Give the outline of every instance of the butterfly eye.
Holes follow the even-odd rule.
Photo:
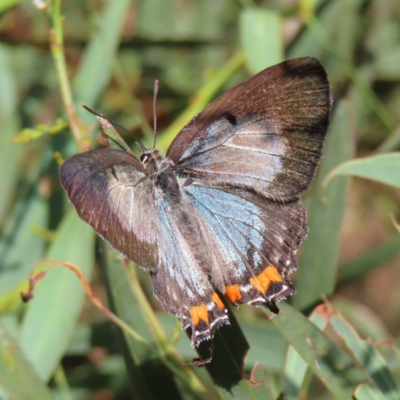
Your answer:
[[[146,164],[146,163],[148,160],[148,154],[144,153],[140,156],[140,160],[142,164]]]

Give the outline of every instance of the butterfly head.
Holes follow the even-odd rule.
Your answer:
[[[162,160],[162,157],[157,149],[151,149],[143,152],[140,157],[140,161],[145,170],[151,173],[155,172],[159,170],[159,166]]]

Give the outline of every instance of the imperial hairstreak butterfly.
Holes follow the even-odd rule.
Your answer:
[[[155,295],[165,309],[179,318],[183,328],[192,327],[191,344],[196,347],[204,340],[212,338],[216,329],[229,322],[225,305],[220,296],[224,295],[234,305],[245,303],[255,306],[265,306],[277,314],[277,302],[296,293],[289,276],[297,267],[294,255],[307,233],[306,212],[299,199],[314,177],[321,155],[330,118],[331,102],[330,87],[326,73],[319,61],[313,58],[297,58],[268,68],[220,96],[184,127],[171,144],[166,157],[162,158],[157,150],[144,150],[139,159],[130,152],[106,148],[98,149],[75,155],[63,163],[60,170],[60,180],[81,218],[125,256],[136,264],[149,270]]]

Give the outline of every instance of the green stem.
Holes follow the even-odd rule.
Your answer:
[[[375,151],[377,153],[382,153],[396,150],[399,148],[400,144],[400,123],[393,132],[393,133],[388,136]]]
[[[61,400],[73,400],[73,398],[70,387],[69,386],[68,381],[65,375],[65,373],[61,365],[59,365],[55,371],[54,376],[53,374],[54,381],[58,388],[60,393],[60,396]]]
[[[65,60],[63,38],[63,18],[61,15],[61,0],[54,0],[51,10],[52,29],[50,33],[51,50],[55,63],[61,89],[61,93],[64,106],[67,113],[71,130],[80,151],[87,150],[91,145],[89,136],[83,133],[84,131],[82,124],[77,116],[75,107],[73,101],[71,88],[69,83],[67,69]]]

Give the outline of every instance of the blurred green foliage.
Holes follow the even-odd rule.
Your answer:
[[[0,399],[193,399],[245,398],[276,399],[400,399],[400,291],[400,238],[392,219],[400,220],[400,8],[397,0],[215,0],[23,1],[9,0],[0,2]],[[224,354],[204,370],[183,363],[197,357],[175,318],[162,312],[153,297],[147,273],[123,264],[110,247],[95,243],[93,231],[81,222],[67,201],[58,181],[59,160],[98,144],[99,128],[94,117],[79,106],[84,103],[123,124],[147,145],[152,143],[152,103],[154,79],[161,80],[157,103],[158,147],[163,151],[187,121],[206,106],[217,95],[259,71],[282,60],[302,56],[316,56],[328,70],[335,102],[325,153],[316,182],[303,199],[309,214],[310,234],[299,255],[296,296],[286,304],[280,304],[281,313],[271,319],[266,311],[243,306],[237,310],[230,336],[222,328],[215,340],[225,344]],[[56,268],[36,288],[33,302],[22,304],[19,292],[26,291],[32,267],[45,257],[74,263],[85,273],[96,293],[130,328],[119,329],[85,299],[83,287],[70,270]],[[235,354],[249,347],[243,375]]]

